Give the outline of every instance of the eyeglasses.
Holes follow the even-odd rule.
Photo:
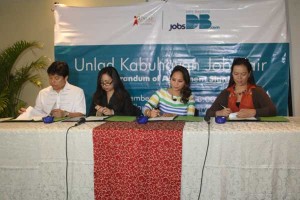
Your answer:
[[[111,85],[113,81],[109,82],[102,82],[100,83],[102,87],[103,86],[110,86]]]

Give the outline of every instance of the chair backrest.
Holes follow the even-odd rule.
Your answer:
[[[196,107],[195,110],[194,116],[199,116],[199,111]]]
[[[133,105],[133,111],[132,115],[135,116],[141,116],[142,115],[142,111],[141,110],[138,106]]]

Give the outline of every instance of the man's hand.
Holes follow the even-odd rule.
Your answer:
[[[65,111],[60,109],[53,109],[50,113],[51,116],[58,118],[64,117],[65,113]]]
[[[26,110],[26,108],[23,108],[23,107],[19,109],[18,112],[20,114],[24,113]]]

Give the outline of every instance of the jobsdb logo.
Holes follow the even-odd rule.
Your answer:
[[[197,15],[191,14],[186,14],[186,23],[184,24],[177,23],[175,24],[170,24],[170,28],[169,31],[175,30],[178,29],[178,30],[183,29],[197,29],[195,28],[204,29],[220,29],[220,27],[218,26],[213,26],[211,21],[210,19],[210,15],[208,14],[201,14]]]

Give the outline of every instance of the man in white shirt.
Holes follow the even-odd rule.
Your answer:
[[[50,86],[41,90],[38,95],[36,100],[36,104],[34,108],[43,115],[50,115],[56,117],[77,117],[82,116],[86,114],[86,105],[84,93],[82,89],[73,85],[72,85],[67,82],[69,74],[69,68],[67,63],[59,61],[56,61],[51,64],[47,70],[49,81]],[[26,112],[26,108],[21,108],[19,112],[20,113]]]

